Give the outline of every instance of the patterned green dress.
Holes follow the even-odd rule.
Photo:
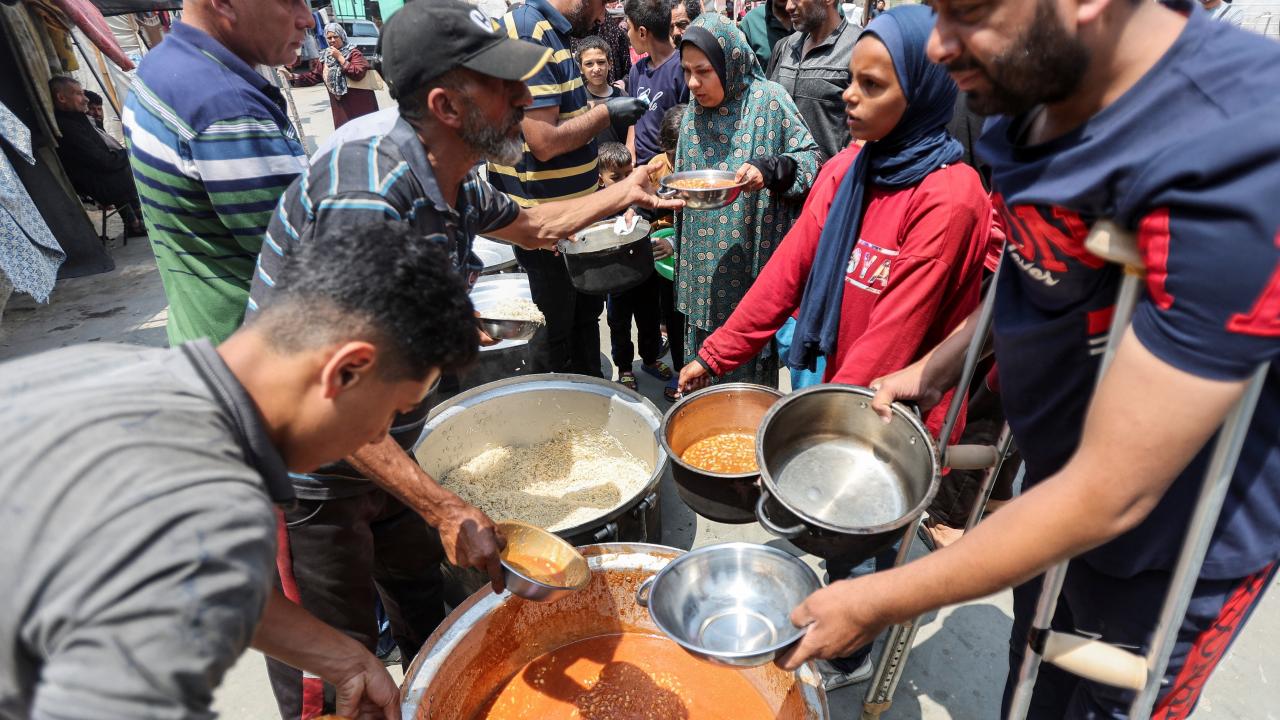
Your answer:
[[[793,102],[781,86],[766,79],[742,32],[731,22],[716,13],[706,13],[693,23],[712,32],[725,56],[724,100],[718,108],[704,108],[693,99],[683,118],[674,171],[714,169],[735,171],[750,158],[787,154],[798,165],[792,186],[780,194],[768,189],[742,194],[730,205],[715,211],[680,211],[676,217],[678,247],[676,308],[687,316],[686,351],[691,358],[705,339],[727,320],[799,214],[803,198],[816,179],[821,153]],[[721,379],[725,381],[745,381],[776,386],[778,361],[772,346],[751,361]]]

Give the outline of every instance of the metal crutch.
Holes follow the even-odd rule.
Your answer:
[[[890,708],[919,626],[919,618],[913,618],[890,628],[874,673],[864,698],[862,720],[874,720]],[[966,351],[960,380],[950,402],[939,441],[940,468],[949,462],[949,441],[959,415],[963,401],[977,368],[993,319],[995,293],[1001,264],[993,275],[981,308],[973,336]],[[966,524],[966,532],[977,523],[991,493],[1000,468],[1012,445],[1012,436],[1006,423],[993,450],[985,457],[964,458],[963,469],[986,468],[978,499]],[[901,566],[907,562],[921,520],[917,520],[906,529],[893,566]]]
[[[1049,629],[1069,563],[1062,562],[1046,572],[1027,641],[1027,647],[1007,717],[1011,720],[1027,717],[1041,659],[1081,677],[1137,692],[1128,714],[1135,720],[1146,720],[1150,715],[1183,617],[1196,581],[1267,372],[1266,364],[1257,369],[1246,389],[1221,428],[1156,627],[1150,653],[1142,656],[1103,642]],[[1094,391],[1112,361],[1141,293],[1143,263],[1133,237],[1108,221],[1097,222],[1086,240],[1086,248],[1099,258],[1124,265],[1125,270]]]

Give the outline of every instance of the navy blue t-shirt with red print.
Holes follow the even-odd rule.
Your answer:
[[[1027,466],[1028,485],[1059,471],[1077,448],[1123,271],[1090,255],[1082,244],[1093,222],[1107,217],[1136,234],[1147,268],[1147,290],[1134,313],[1134,332],[1145,347],[1165,363],[1202,378],[1244,380],[1263,362],[1273,360],[1201,576],[1222,580],[1250,575],[1280,557],[1280,71],[1280,44],[1210,19],[1198,10],[1167,54],[1129,91],[1074,132],[1034,147],[1019,142],[1031,117],[1003,118],[989,125],[978,152],[993,168],[997,204],[1009,237],[998,287],[994,336],[1004,407]],[[1213,447],[1211,442],[1176,480],[1154,511],[1135,529],[1084,556],[1098,570],[1118,578],[1173,566]],[[1117,467],[1115,482],[1124,482],[1124,467]]]

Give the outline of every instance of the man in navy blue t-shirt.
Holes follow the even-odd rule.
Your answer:
[[[627,79],[627,94],[649,103],[649,108],[636,123],[628,143],[637,166],[643,165],[663,151],[657,140],[663,117],[670,108],[689,101],[689,92],[685,82],[678,51],[673,47],[669,36],[671,25],[671,0],[627,0],[624,6],[628,36],[637,52],[649,54],[632,66]]]
[[[1123,0],[1073,5],[1069,12],[1046,0],[938,0],[930,57],[946,66],[976,112],[997,116],[980,141],[979,154],[993,169],[994,192],[1009,237],[996,296],[994,340],[1005,411],[1026,464],[1026,492],[951,547],[902,568],[834,585],[813,595],[792,614],[797,624],[815,623],[785,665],[842,654],[871,640],[883,626],[1017,584],[1011,666],[1019,664],[1039,584],[1032,580],[1059,560],[1079,556],[1067,574],[1054,626],[1146,652],[1204,471],[1214,435],[1258,365],[1280,357],[1280,72],[1280,45],[1210,19],[1202,10]],[[1280,367],[1268,375],[1169,666],[1155,713],[1162,718],[1186,718],[1212,671],[1273,577],[1280,552]],[[1106,218],[1135,233],[1147,271],[1145,296],[1096,394],[1092,392],[1122,270],[1086,252],[1083,242],[1093,222]],[[1032,717],[1124,718],[1133,693],[1086,681],[1046,665],[1039,672]],[[876,406],[883,414],[892,398],[919,399],[922,411],[955,385],[975,319],[912,367],[879,381]]]

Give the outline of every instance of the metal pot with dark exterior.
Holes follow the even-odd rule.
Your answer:
[[[616,218],[593,223],[577,233],[572,242],[563,240],[558,243],[557,248],[563,258],[572,283],[577,290],[588,294],[603,295],[625,291],[639,285],[654,272],[652,244],[648,237],[650,224],[642,218],[636,218],[636,224],[629,230],[622,233],[615,232]]]
[[[938,489],[939,475],[934,443],[920,419],[905,406],[894,403],[892,421],[886,425],[870,406],[874,392],[862,387],[823,384],[788,395],[774,405],[760,425],[756,449],[763,488],[756,510],[759,522],[772,533],[819,557],[858,561],[872,556],[900,538],[905,527],[922,515]]]
[[[534,374],[496,381],[464,392],[433,409],[415,451],[419,463],[434,478],[441,479],[448,471],[494,445],[532,445],[548,440],[561,420],[605,431],[617,438],[629,452],[650,466],[651,472],[645,484],[613,508],[574,526],[552,530],[574,546],[619,541],[655,541],[661,537],[659,482],[667,466],[668,455],[657,438],[662,419],[656,407],[643,396],[616,383],[578,374]],[[487,575],[445,564],[446,602],[454,606],[488,581]]]
[[[681,499],[699,515],[718,522],[739,524],[755,521],[755,504],[760,494],[758,472],[732,474],[711,472],[688,464],[682,458],[683,453],[693,444],[706,438],[729,432],[743,432],[755,434],[769,409],[783,394],[775,388],[749,383],[727,383],[711,387],[684,397],[672,406],[664,416],[660,436],[664,448],[671,460],[672,475]]]

